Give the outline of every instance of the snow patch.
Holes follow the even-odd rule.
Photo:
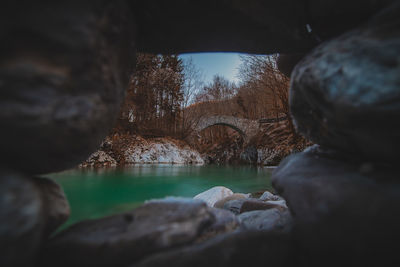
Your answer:
[[[148,143],[138,144],[125,150],[125,163],[132,164],[160,163],[185,164],[204,164],[204,161],[201,156],[198,152],[188,147],[180,148],[172,142],[165,141],[165,143]]]

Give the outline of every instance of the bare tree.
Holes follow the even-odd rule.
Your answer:
[[[276,63],[277,55],[262,56],[258,55],[241,55],[242,63],[240,69],[241,89],[239,94],[247,95],[245,94],[257,95],[258,102],[259,101],[265,102],[257,105],[249,105],[252,106],[260,106],[265,108],[265,113],[277,117],[285,115],[290,119],[289,104],[289,78],[279,71]],[[288,121],[291,125],[291,120]]]
[[[194,103],[195,97],[198,92],[199,92],[203,85],[204,76],[201,70],[197,68],[193,62],[192,56],[183,62],[183,71],[184,83],[182,87],[182,91],[183,99],[181,103],[182,116],[181,117],[181,138],[184,139],[190,134],[193,127],[199,120],[193,120],[195,117],[190,114],[192,110],[187,108]]]

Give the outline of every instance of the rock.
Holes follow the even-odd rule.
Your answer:
[[[136,261],[149,254],[179,246],[195,241],[205,229],[215,223],[215,216],[203,201],[190,199],[168,198],[167,199],[150,201],[130,212],[95,220],[90,220],[78,223],[58,234],[48,242],[44,251],[40,266],[87,266],[92,265],[125,266]]]
[[[292,74],[290,94],[290,108],[298,131],[314,142],[323,146],[339,150],[352,159],[366,160],[376,162],[391,163],[396,164],[400,147],[400,119],[400,92],[399,88],[400,80],[400,33],[399,29],[400,17],[400,5],[396,0],[393,6],[381,12],[364,25],[335,39],[323,43],[306,56],[295,68]]]
[[[287,204],[286,206],[286,201],[282,199],[283,200],[269,201],[264,202],[270,204],[277,206],[275,207],[277,207],[281,210],[285,210],[288,209]]]
[[[259,200],[265,201],[269,201],[271,200],[273,201],[282,200],[282,198],[276,195],[275,195],[268,191],[265,191],[259,198]]]
[[[83,161],[98,148],[103,139],[113,127],[123,100],[134,61],[134,37],[135,29],[132,16],[125,1],[94,1],[77,4],[67,1],[61,1],[56,3],[25,3],[23,9],[15,3],[9,3],[1,11],[1,21],[0,41],[3,45],[0,51],[0,128],[4,130],[0,133],[1,162],[9,167],[33,174],[53,172],[72,168]]]
[[[241,266],[264,266],[267,262],[269,266],[296,266],[295,260],[292,256],[292,244],[290,241],[290,236],[286,233],[277,233],[266,231],[240,231],[222,235],[199,244],[151,255],[147,258],[137,264],[131,265],[131,267],[150,267],[163,266],[167,263],[172,266],[177,267],[185,267],[189,266],[193,267],[210,266],[228,267]]]
[[[251,164],[257,164],[258,154],[257,148],[251,145],[247,146],[247,148],[246,146],[240,154],[240,158],[242,162],[242,163]]]
[[[46,218],[44,219],[45,223],[44,230],[44,236],[47,237],[52,233],[68,219],[70,214],[70,207],[63,190],[60,185],[53,181],[49,179],[45,178],[34,178],[33,181],[35,185],[40,191],[42,199],[44,213]]]
[[[232,213],[226,210],[215,208],[211,208],[210,210],[212,214],[213,214],[215,218],[215,222],[204,230],[204,231],[198,239],[197,242],[202,242],[216,236],[220,234],[231,232],[235,230],[235,229],[239,227],[239,221],[237,217]]]
[[[103,166],[109,167],[113,167],[117,166],[117,163],[115,159],[105,152],[101,150],[99,150],[90,155],[90,156],[86,161],[79,165],[79,167],[105,167]]]
[[[216,186],[195,196],[194,199],[199,199],[205,201],[210,207],[214,207],[215,203],[233,194],[233,192],[228,188],[221,186]]]
[[[258,148],[257,151],[257,164],[267,166],[277,166],[282,159],[287,155],[287,152],[286,152],[282,150],[277,150],[269,148]]]
[[[292,219],[290,213],[287,209],[283,210],[274,208],[266,210],[256,210],[243,213],[237,216],[240,222],[241,229],[254,230],[261,230],[278,232],[280,231],[287,232],[291,230],[292,223]]]
[[[278,208],[276,209],[282,210],[286,209],[286,205],[282,205],[282,203],[273,203],[272,201],[268,201],[264,202],[257,200],[253,200],[249,199],[245,201],[244,201],[240,209],[240,213],[243,213],[248,211],[259,210],[264,210],[274,208]]]
[[[233,200],[229,201],[224,204],[223,208],[230,211],[235,214],[238,214],[250,211],[257,210],[263,210],[275,208],[282,210],[287,209],[286,206],[283,206],[282,203],[270,203],[270,201],[265,202],[257,199],[236,199],[238,200]]]
[[[244,199],[234,199],[236,200],[231,200],[224,203],[223,209],[228,210],[233,213],[237,215],[238,214],[240,214],[240,211],[243,204],[246,200]]]
[[[215,208],[223,208],[225,203],[232,200],[243,199],[248,198],[249,196],[248,194],[236,193],[233,194],[222,199],[216,202],[214,205]]]
[[[397,266],[400,262],[400,257],[398,253],[398,240],[400,240],[400,186],[397,169],[391,169],[386,166],[382,168],[375,166],[366,172],[363,164],[355,165],[346,160],[342,160],[326,157],[327,153],[320,153],[320,149],[310,149],[304,152],[290,156],[284,160],[272,175],[272,182],[274,187],[286,200],[293,217],[293,234],[298,245],[297,249],[305,265],[318,266],[330,259],[328,266],[338,266],[344,258],[350,263],[361,266],[372,266],[376,265],[389,266]],[[336,252],[332,258],[332,250]]]
[[[42,203],[41,194],[31,179],[15,172],[7,171],[3,169],[0,173],[0,248],[1,252],[0,257],[0,266],[31,266],[34,261],[42,243],[43,229],[45,222],[43,214],[44,210]]]
[[[285,75],[288,77],[290,77],[293,70],[295,66],[304,56],[304,54],[302,53],[296,53],[292,54],[279,54],[277,61],[277,66],[279,70],[280,71]]]
[[[306,51],[322,40],[330,39],[339,33],[350,29],[364,21],[372,14],[391,1],[386,0],[374,1],[357,0],[349,1],[326,0],[322,2],[315,0],[305,3],[294,0],[288,0],[273,2],[260,0],[242,1],[219,1],[191,2],[172,1],[167,4],[161,0],[153,0],[149,2],[145,1],[131,2],[139,25],[138,38],[138,50],[146,52],[168,54],[173,53],[229,51],[257,54],[270,54],[278,52],[287,53],[294,53]],[[311,29],[307,31],[307,24]]]
[[[139,144],[135,144],[130,147],[126,149],[125,153],[124,158],[125,163],[131,164],[144,163],[162,163],[185,164],[197,164],[201,165],[205,163],[198,151],[192,149],[186,145],[185,147],[180,147],[175,144],[167,139],[163,140],[160,139],[152,141],[147,140],[144,142]]]

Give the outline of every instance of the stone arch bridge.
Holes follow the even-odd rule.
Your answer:
[[[263,123],[272,123],[282,121],[288,118],[284,117],[268,119],[253,120],[236,117],[232,116],[220,115],[210,116],[201,118],[197,124],[194,129],[197,133],[207,128],[217,125],[222,125],[227,126],[235,130],[243,137],[244,143],[248,143],[260,130],[260,125]]]

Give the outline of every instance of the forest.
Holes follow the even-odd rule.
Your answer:
[[[219,75],[214,76],[212,82],[205,83],[202,73],[193,63],[191,59],[184,61],[177,55],[155,55],[142,53],[137,55],[137,61],[135,73],[131,78],[126,99],[123,105],[114,133],[134,134],[146,137],[170,137],[187,142],[201,151],[209,144],[221,143],[237,138],[237,133],[229,127],[219,126],[211,127],[201,132],[200,137],[194,140],[190,139],[194,127],[202,117],[213,115],[225,115],[254,120],[269,118],[287,117],[286,124],[286,132],[298,139],[291,122],[288,101],[289,79],[277,69],[277,55],[264,56],[254,55],[240,55],[241,63],[239,71],[240,82],[236,84]]]

